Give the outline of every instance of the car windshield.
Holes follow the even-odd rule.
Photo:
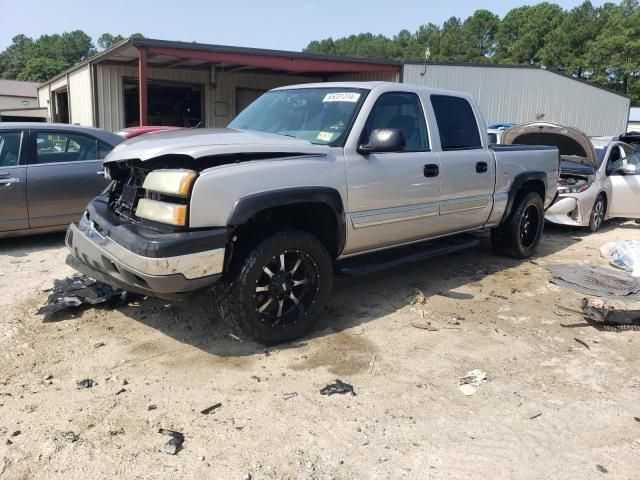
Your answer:
[[[601,165],[604,160],[606,153],[607,149],[606,147],[602,147],[600,148],[596,148],[595,151],[597,155],[598,161],[598,165]]]
[[[229,128],[267,132],[303,139],[315,144],[336,146],[342,142],[362,102],[366,96],[367,90],[351,88],[301,88],[267,92],[245,109],[229,124]]]

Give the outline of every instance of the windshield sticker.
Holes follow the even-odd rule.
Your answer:
[[[328,142],[330,142],[332,139],[335,133],[331,132],[320,131],[317,137],[317,140]]]
[[[349,102],[354,103],[358,101],[360,97],[360,93],[350,92],[341,92],[337,93],[330,93],[325,95],[323,102]]]

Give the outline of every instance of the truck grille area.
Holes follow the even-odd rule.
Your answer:
[[[145,192],[142,187],[146,173],[135,170],[132,175],[121,181],[116,181],[110,193],[109,202],[109,208],[117,215],[127,222],[138,223],[135,217],[135,212],[139,199],[145,197]]]

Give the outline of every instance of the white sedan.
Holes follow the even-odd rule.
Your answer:
[[[625,218],[640,219],[640,153],[636,153],[631,146],[623,142],[609,138],[596,138],[590,139],[582,132],[574,128],[547,123],[536,122],[513,127],[504,133],[501,143],[510,144],[549,145],[559,147],[561,159],[560,177],[558,187],[558,198],[546,212],[545,219],[550,222],[563,225],[588,227],[593,232],[597,232],[605,220],[612,218]]]

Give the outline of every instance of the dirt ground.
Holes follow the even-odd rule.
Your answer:
[[[233,479],[433,479],[465,478],[542,479],[640,479],[640,419],[640,332],[600,332],[586,325],[581,316],[558,311],[556,305],[577,308],[582,295],[549,284],[545,264],[584,261],[605,265],[597,250],[604,242],[616,239],[640,239],[640,225],[619,222],[607,225],[600,234],[588,235],[582,230],[547,228],[539,253],[530,263],[493,256],[486,239],[479,248],[371,277],[336,281],[333,299],[317,330],[300,342],[269,350],[234,336],[221,321],[215,321],[208,296],[181,304],[146,298],[115,310],[93,308],[59,316],[47,323],[35,312],[48,296],[43,290],[69,273],[62,234],[0,241],[0,479],[190,478]],[[458,380],[474,368],[484,370],[488,377],[473,396],[464,396]],[[184,448],[174,457],[161,451],[169,438],[158,433],[160,427],[184,432]],[[319,389],[338,378],[353,385],[357,395],[320,396]],[[75,383],[89,377],[97,384],[79,391]],[[219,402],[223,406],[206,416],[200,411]],[[409,304],[417,291],[424,293],[423,303]],[[438,330],[420,329],[428,322]]]

